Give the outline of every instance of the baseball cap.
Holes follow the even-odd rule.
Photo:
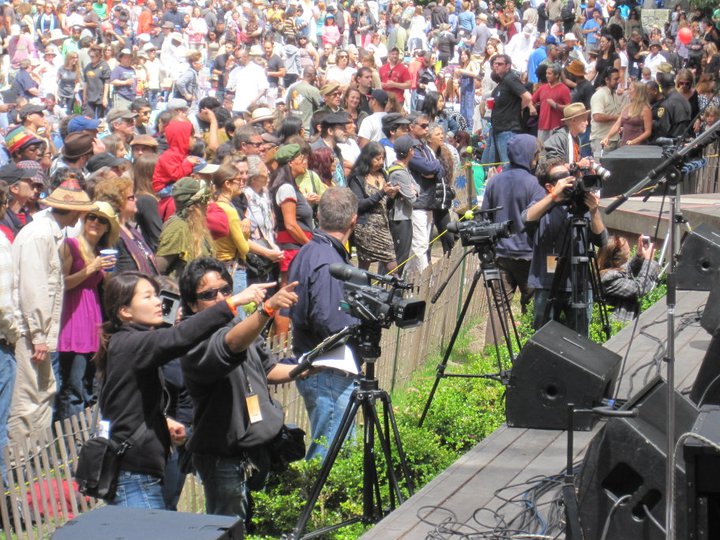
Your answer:
[[[68,133],[89,130],[97,130],[101,121],[84,116],[74,116],[69,122],[67,127]]]
[[[407,135],[403,135],[394,141],[394,148],[396,155],[400,158],[406,158],[410,150],[414,145],[413,138]]]

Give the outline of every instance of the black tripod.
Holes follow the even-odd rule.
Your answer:
[[[450,280],[466,257],[473,253],[478,255],[480,262],[480,267],[475,273],[465,301],[442,361],[437,367],[437,372],[435,381],[419,421],[419,427],[423,424],[441,379],[446,377],[465,378],[484,378],[498,381],[505,385],[509,382],[509,371],[504,369],[498,345],[498,331],[494,318],[490,315],[490,321],[495,349],[498,371],[493,374],[455,374],[446,372],[446,367],[478,283],[482,276],[488,307],[493,303],[498,317],[503,338],[510,355],[511,362],[515,361],[515,350],[520,351],[520,339],[505,290],[495,260],[495,252],[492,242],[485,244],[475,245],[472,250],[467,251],[453,269],[449,277],[441,286],[431,300],[434,304],[447,286]]]
[[[589,221],[584,215],[584,206],[580,205],[580,209],[572,214],[571,223],[565,234],[560,252],[543,318],[543,325],[549,321],[553,308],[557,308],[561,300],[561,289],[569,270],[570,290],[570,306],[574,324],[574,329],[579,333],[586,335],[589,326],[588,309],[591,302],[586,285],[589,281],[591,286],[592,300],[598,304],[602,327],[608,339],[610,338],[610,326],[606,303],[595,253],[590,244],[588,232],[589,226]]]
[[[289,539],[314,538],[357,522],[374,523],[379,521],[398,504],[404,501],[392,460],[391,439],[395,446],[400,463],[400,470],[406,481],[408,492],[412,494],[414,489],[393,411],[389,394],[380,388],[374,373],[375,360],[382,354],[379,346],[381,327],[375,324],[364,322],[340,332],[353,335],[360,356],[365,360],[365,373],[361,375],[358,388],[354,389],[338,430],[332,442],[304,509]],[[335,525],[327,526],[307,534],[303,534],[316,502],[325,484],[347,436],[354,423],[357,412],[361,411],[365,421],[363,429],[363,513]],[[375,440],[379,442],[387,468],[389,511],[383,508],[380,480],[376,460]],[[382,422],[376,405],[379,401],[383,407]]]

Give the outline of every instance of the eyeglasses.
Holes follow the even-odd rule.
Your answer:
[[[416,124],[419,128],[426,129],[429,127],[429,123],[424,123],[420,124]]]
[[[255,147],[260,147],[265,143],[261,142],[245,142],[243,144]]]
[[[678,81],[678,86],[691,86],[691,82],[689,81]]]
[[[206,290],[207,291],[198,292],[197,295],[198,300],[209,301],[216,299],[218,293],[222,294],[225,298],[232,294],[232,286],[227,284],[225,286],[218,288],[214,288]]]
[[[342,92],[340,91],[336,91],[329,94],[329,95],[334,97],[341,96],[342,94]]]
[[[338,55],[338,59],[348,58],[349,56],[345,54],[346,55]]]
[[[91,213],[86,216],[86,221],[91,222],[97,221],[99,223],[106,226],[110,224],[108,219]]]

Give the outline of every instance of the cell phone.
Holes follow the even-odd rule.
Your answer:
[[[646,248],[649,247],[650,243],[650,237],[645,235],[642,235],[641,237],[643,246]]]
[[[178,310],[180,307],[181,299],[179,295],[170,291],[165,290],[161,290],[159,295],[162,301],[163,321],[166,324],[171,326],[175,324]]]

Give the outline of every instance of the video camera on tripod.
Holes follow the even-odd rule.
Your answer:
[[[462,221],[450,222],[447,226],[447,230],[460,236],[462,246],[466,247],[471,246],[486,245],[495,244],[499,239],[511,237],[512,231],[512,221],[509,220],[501,223],[495,223],[484,217],[502,208],[498,207],[490,210],[479,210],[475,212],[476,219]]]
[[[340,305],[344,311],[357,318],[377,325],[383,328],[389,328],[393,322],[400,328],[408,328],[420,325],[424,321],[425,307],[425,301],[417,300],[408,300],[403,298],[403,290],[412,289],[413,284],[407,284],[396,276],[374,274],[342,263],[333,263],[329,269],[331,276],[344,282],[344,303]],[[371,279],[381,283],[386,286],[371,286]]]
[[[583,214],[588,210],[584,200],[587,193],[597,191],[602,188],[602,183],[610,178],[611,172],[594,161],[590,161],[590,165],[586,167],[581,167],[576,163],[568,164],[569,173],[576,178],[573,186],[565,189],[566,199],[561,202],[568,206],[573,213]]]

